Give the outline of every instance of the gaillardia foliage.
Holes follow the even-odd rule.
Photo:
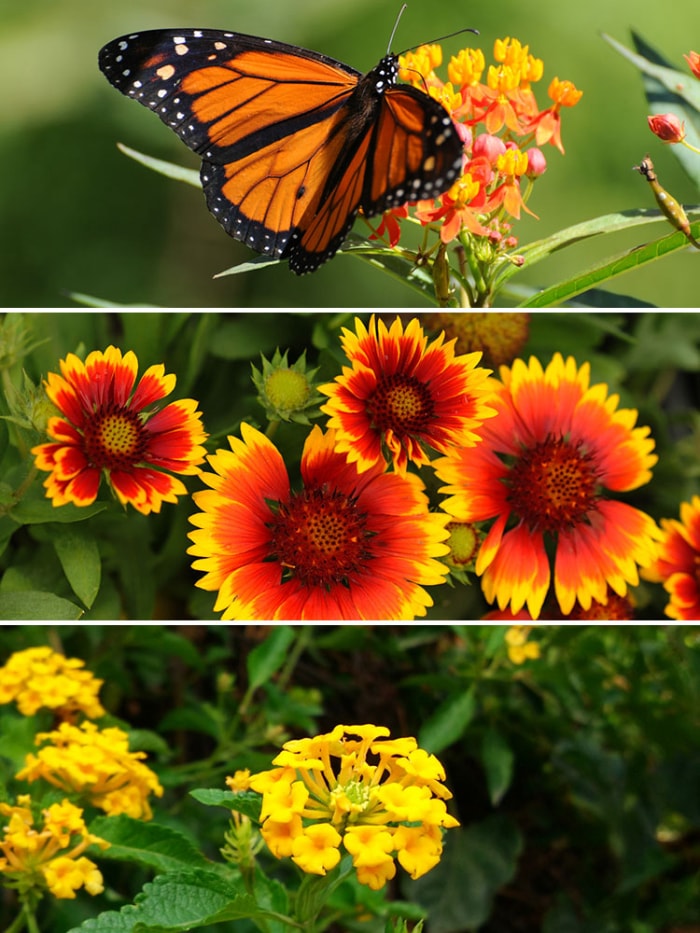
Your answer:
[[[187,491],[183,483],[169,473],[196,474],[205,452],[201,444],[206,439],[196,401],[188,398],[173,402],[158,410],[148,410],[174,390],[176,379],[175,375],[165,375],[162,363],[149,367],[135,386],[138,368],[137,358],[131,350],[123,356],[118,348],[110,345],[104,352],[92,351],[83,363],[74,353],[60,361],[62,376],[49,372],[46,388],[47,395],[64,417],[50,417],[47,432],[54,442],[39,445],[32,450],[38,468],[50,473],[44,484],[47,495],[56,507],[69,503],[86,507],[95,501],[103,473],[123,506],[130,502],[140,513],[160,512],[162,502],[174,502]]]
[[[389,739],[388,728],[370,725],[336,726],[331,733],[287,742],[273,762],[274,768],[251,777],[250,788],[262,794],[261,833],[272,853],[278,858],[290,857],[304,872],[323,875],[334,868],[341,860],[341,846],[351,855],[359,882],[377,890],[396,874],[395,858],[414,880],[432,869],[441,858],[443,830],[460,825],[448,812],[444,801],[453,796],[442,783],[445,773],[438,759],[418,747],[415,738]]]
[[[334,382],[319,387],[319,391],[330,398],[321,410],[330,416],[328,426],[336,430],[336,449],[362,472],[378,464],[383,467],[388,459],[397,472],[404,474],[409,461],[419,466],[429,462],[428,448],[445,454],[452,445],[471,446],[478,442],[481,423],[494,414],[485,402],[489,392],[488,377],[491,371],[478,367],[481,352],[455,356],[453,340],[445,342],[443,333],[429,344],[417,318],[410,319],[405,331],[398,316],[389,329],[372,315],[368,328],[356,317],[356,334],[343,328],[342,346],[351,363]]]
[[[209,488],[192,496],[200,511],[189,519],[198,528],[189,534],[194,543],[187,552],[197,557],[192,566],[206,574],[196,585],[219,593],[213,610],[223,613],[222,619],[274,620],[375,619],[407,620],[423,614],[432,601],[423,587],[443,582],[448,570],[437,558],[447,553],[447,516],[429,512],[423,484],[416,476],[384,473],[384,464],[375,464],[360,474],[335,448],[335,432],[314,428],[306,439],[301,461],[302,489],[292,492],[284,460],[270,440],[246,423],[241,426],[242,440],[229,436],[231,451],[220,450],[208,458],[214,472],[201,474]]]
[[[609,395],[606,384],[589,385],[590,367],[587,363],[578,368],[572,356],[565,360],[557,352],[545,370],[534,357],[500,369],[502,383],[489,401],[499,413],[482,428],[483,442],[474,449],[455,449],[435,464],[437,476],[449,484],[440,491],[450,495],[443,508],[460,521],[493,523],[479,550],[476,565],[486,599],[516,613],[526,604],[533,619],[539,616],[551,582],[549,545],[554,551],[554,591],[562,614],[570,613],[576,600],[587,610],[593,599],[605,604],[609,587],[621,596],[639,582],[637,567],[650,565],[656,554],[657,526],[649,516],[630,505],[607,497],[606,493],[632,490],[649,481],[656,459],[648,427],[635,427],[637,411],[617,408],[619,396]]]

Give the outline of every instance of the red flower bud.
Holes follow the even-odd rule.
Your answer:
[[[530,178],[538,177],[545,172],[547,165],[545,156],[538,147],[533,147],[527,150],[528,166],[526,174]]]
[[[700,79],[700,54],[692,50],[689,54],[684,56],[691,70],[696,77]]]
[[[685,124],[675,114],[667,113],[647,117],[649,127],[656,136],[665,142],[672,143],[677,143],[682,141],[685,136]]]

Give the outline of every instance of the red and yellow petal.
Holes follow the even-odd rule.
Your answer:
[[[149,468],[138,467],[130,471],[111,470],[109,477],[110,483],[122,505],[130,504],[143,514],[159,513],[163,502],[175,503],[178,496],[186,494],[187,490],[183,483],[175,477]]]
[[[176,383],[176,376],[172,374],[165,375],[165,368],[163,364],[155,364],[148,368],[140,379],[131,399],[130,406],[134,411],[140,411],[167,396],[174,390]]]

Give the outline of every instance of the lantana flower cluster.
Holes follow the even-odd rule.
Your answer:
[[[396,875],[396,860],[415,880],[437,865],[443,849],[443,830],[460,825],[448,812],[445,803],[452,795],[442,782],[446,776],[438,759],[419,748],[414,738],[390,739],[388,728],[369,725],[337,726],[330,733],[287,742],[273,762],[274,768],[252,776],[249,787],[262,795],[261,834],[276,858],[290,857],[305,872],[323,876],[340,862],[343,850],[351,855],[359,882],[377,890]]]
[[[39,709],[48,708],[67,718],[80,712],[90,719],[98,719],[106,713],[97,697],[103,682],[84,669],[84,662],[76,658],[67,658],[46,646],[38,646],[13,653],[4,666],[0,668],[0,704],[15,701],[20,712],[26,716],[33,716]]]
[[[67,800],[52,804],[41,812],[41,822],[35,821],[29,795],[20,795],[15,806],[0,802],[0,821],[5,822],[0,844],[0,871],[7,885],[24,892],[34,888],[46,889],[58,899],[74,899],[78,889],[83,888],[92,895],[101,893],[103,889],[102,875],[95,864],[82,853],[91,845],[98,845],[102,850],[109,846],[108,842],[89,832],[84,822],[82,809]]]
[[[461,177],[435,201],[429,200],[413,204],[413,215],[421,224],[439,230],[440,243],[446,244],[456,240],[466,243],[465,237],[476,237],[480,259],[492,262],[502,253],[515,247],[518,239],[511,233],[512,221],[520,218],[522,209],[532,214],[527,205],[533,182],[546,171],[546,158],[541,147],[549,143],[564,152],[561,136],[561,110],[577,104],[583,94],[572,82],[554,77],[548,85],[549,105],[541,110],[532,88],[544,75],[544,63],[517,39],[508,37],[494,41],[494,63],[487,67],[484,52],[478,48],[463,48],[447,65],[448,81],[443,81],[436,72],[443,62],[442,47],[437,44],[422,46],[399,57],[399,78],[439,100],[451,115],[464,144],[464,163]],[[410,215],[405,205],[385,214],[376,236],[385,236],[392,247],[398,244],[400,237],[400,220]]]
[[[18,780],[34,781],[41,778],[60,789],[85,795],[93,805],[103,810],[109,815],[125,814],[136,819],[151,819],[152,813],[148,799],[151,794],[162,797],[163,789],[153,771],[142,763],[146,753],[129,751],[127,733],[116,727],[100,730],[94,723],[86,722],[78,726],[63,722],[56,730],[36,734],[36,745],[44,743],[36,755],[31,753],[27,756],[25,766],[17,775]]]

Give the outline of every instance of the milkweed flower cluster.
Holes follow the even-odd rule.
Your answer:
[[[46,646],[38,646],[13,653],[6,663],[0,670],[0,704],[15,701],[20,712],[26,716],[33,716],[39,709],[49,708],[67,719],[80,712],[92,720],[102,717],[106,712],[98,700],[98,694],[103,682],[84,669],[84,662],[76,658],[67,658]]]
[[[619,396],[609,395],[606,384],[590,385],[590,365],[578,367],[572,356],[565,360],[557,352],[545,369],[535,357],[500,368],[501,381],[489,401],[499,413],[482,427],[482,442],[473,449],[455,449],[435,463],[437,477],[449,484],[440,490],[449,496],[442,507],[460,522],[493,522],[478,552],[475,568],[487,600],[516,614],[526,605],[533,620],[539,617],[551,583],[550,552],[554,555],[554,594],[561,612],[568,616],[577,601],[585,611],[595,601],[606,603],[609,587],[620,596],[626,596],[628,586],[639,583],[638,567],[647,567],[654,561],[660,532],[653,520],[643,512],[608,495],[635,489],[648,482],[657,459],[648,427],[635,427],[637,411],[618,408]]]
[[[106,350],[90,352],[84,362],[72,353],[60,362],[61,374],[49,373],[45,391],[62,416],[49,418],[47,432],[53,441],[32,448],[37,468],[50,473],[44,483],[47,495],[56,507],[70,503],[86,507],[95,501],[103,474],[122,505],[129,503],[140,513],[159,512],[163,502],[174,502],[187,491],[183,483],[170,473],[189,475],[199,473],[198,466],[204,459],[204,449],[201,445],[206,438],[195,399],[184,399],[173,402],[158,410],[158,403],[173,391],[176,381],[175,375],[166,375],[162,363],[149,367],[136,384],[138,362],[135,354],[110,346]]]
[[[548,87],[550,105],[541,110],[531,86],[543,78],[544,66],[516,37],[495,40],[493,52],[494,64],[487,66],[482,49],[464,48],[447,65],[448,81],[443,81],[434,71],[442,65],[443,54],[440,45],[422,46],[399,57],[399,77],[440,101],[450,114],[464,143],[463,175],[435,201],[423,201],[415,204],[415,217],[424,225],[439,224],[440,239],[444,244],[471,235],[480,239],[484,247],[491,247],[490,261],[501,251],[517,246],[517,239],[511,233],[512,221],[519,219],[522,210],[532,213],[526,205],[533,181],[546,171],[546,159],[540,147],[548,143],[564,152],[561,136],[561,110],[577,104],[583,94],[570,81],[553,78]],[[396,246],[400,235],[399,220],[408,214],[405,206],[385,216],[385,222],[377,234],[389,234],[389,245]]]
[[[389,739],[388,728],[369,725],[337,726],[330,733],[285,743],[282,752],[273,760],[274,768],[251,776],[250,787],[262,795],[261,834],[276,858],[289,857],[306,873],[324,875],[341,861],[341,845],[351,856],[359,882],[377,890],[396,875],[395,859],[415,880],[435,866],[441,858],[443,830],[460,825],[448,812],[445,803],[452,795],[442,782],[446,776],[439,760],[418,747],[414,738]]]
[[[63,723],[54,731],[36,734],[36,745],[42,745],[37,754],[31,753],[26,757],[25,766],[16,776],[18,780],[33,781],[43,779],[66,792],[72,791],[86,796],[91,804],[111,815],[125,814],[133,818],[147,820],[153,817],[148,799],[151,794],[161,797],[164,791],[155,774],[142,761],[146,753],[129,751],[127,733],[116,727],[100,730],[94,723],[86,722],[79,726]]]
[[[93,862],[82,853],[92,844],[104,849],[108,847],[109,843],[88,831],[83,819],[83,811],[68,800],[53,804],[41,812],[41,822],[36,822],[32,813],[30,796],[20,795],[15,806],[0,802],[0,822],[7,817],[0,840],[0,873],[4,875],[6,884],[23,892],[33,888],[45,888],[58,899],[74,899],[78,889],[83,888],[92,896],[103,891],[102,875]]]

